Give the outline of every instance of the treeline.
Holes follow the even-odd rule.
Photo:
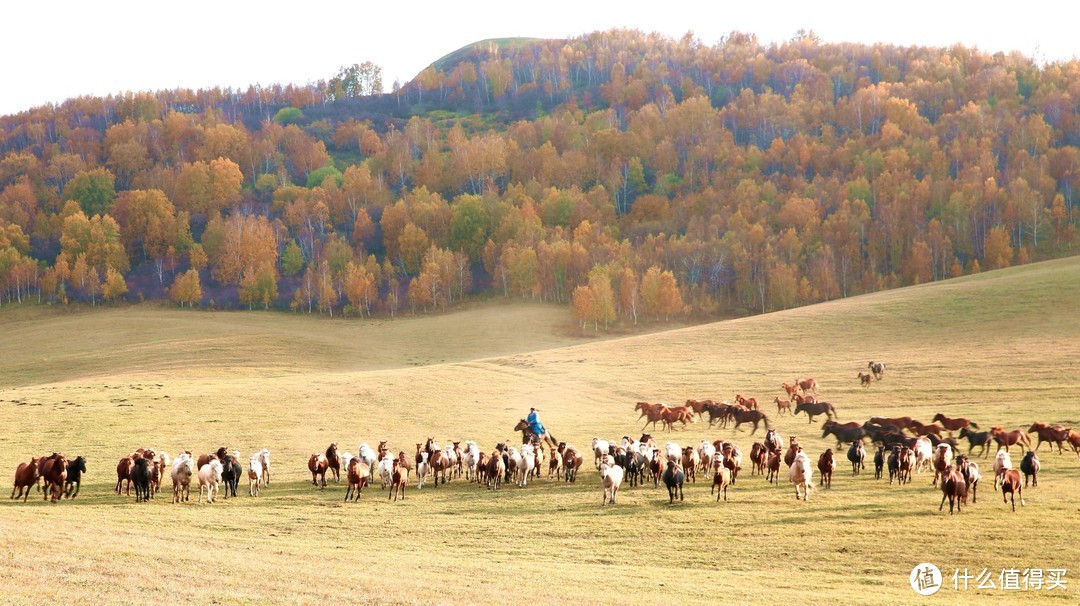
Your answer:
[[[1080,62],[1039,65],[1019,54],[985,54],[975,49],[824,44],[810,33],[767,47],[750,35],[733,33],[716,45],[619,30],[567,40],[506,40],[464,48],[382,95],[379,70],[369,64],[344,69],[325,83],[238,91],[173,91],[78,99],[0,118],[0,291],[9,302],[169,298],[178,304],[286,308],[336,315],[443,309],[462,297],[481,292],[566,303],[584,325],[671,315],[762,312],[1072,253],[1077,238],[1073,188],[1080,177]]]

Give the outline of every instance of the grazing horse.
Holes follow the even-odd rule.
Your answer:
[[[1021,505],[1025,505],[1022,495],[1022,487],[1020,484],[1020,471],[1015,469],[1008,469],[1003,472],[1001,479],[1001,485],[1003,496],[1003,502],[1008,503],[1011,496],[1012,511],[1015,512],[1015,505],[1016,495],[1019,494]]]
[[[871,384],[872,376],[870,373],[859,372],[857,377],[860,381],[861,386],[865,388],[869,388]]]
[[[1024,487],[1027,488],[1029,477],[1032,482],[1032,487],[1037,487],[1037,476],[1041,466],[1037,455],[1034,450],[1029,450],[1024,456],[1020,464],[1020,469],[1024,476]]]
[[[318,453],[312,453],[309,458],[308,468],[312,475],[312,479],[313,485],[320,485],[319,479],[321,479],[321,488],[325,488],[326,484],[325,476],[329,466],[326,456]]]
[[[861,470],[865,468],[866,451],[861,440],[857,440],[852,442],[847,452],[847,458],[852,463],[853,475],[858,475]]]
[[[677,465],[674,461],[668,461],[665,470],[662,474],[662,479],[669,493],[669,505],[673,504],[675,496],[678,495],[680,502],[683,501],[683,486],[685,478],[685,474],[682,468]]]
[[[74,498],[78,495],[81,483],[81,475],[86,472],[86,460],[84,456],[77,456],[76,458],[69,461],[67,467],[67,477],[65,485],[65,498]]]
[[[829,402],[820,402],[810,403],[804,402],[797,405],[794,410],[793,415],[797,415],[801,412],[805,412],[809,418],[809,423],[813,422],[814,417],[822,414],[826,415],[828,420],[833,420],[836,415],[834,407]]]
[[[766,415],[759,410],[746,410],[735,408],[730,411],[735,422],[734,430],[738,430],[739,426],[744,423],[753,423],[753,429],[750,433],[752,436],[757,430],[760,424],[763,420],[766,430],[771,430],[771,425]]]
[[[1012,445],[1019,445],[1030,450],[1031,448],[1030,440],[1026,433],[1019,429],[1011,431],[1005,431],[1000,427],[996,426],[989,429],[992,435],[999,448],[1003,447],[1008,451]]]
[[[817,394],[817,384],[815,379],[811,378],[806,378],[808,379],[798,380],[797,383],[800,389],[804,395],[810,392]]]
[[[837,447],[841,446],[845,442],[860,442],[866,433],[862,426],[856,422],[850,422],[842,424],[832,420],[828,420],[823,423],[822,428],[823,429],[822,438],[826,438],[831,433],[837,438]]]
[[[1034,422],[1026,433],[1036,433],[1038,440],[1034,450],[1037,451],[1039,447],[1044,441],[1051,443],[1051,452],[1054,443],[1056,443],[1059,449],[1059,454],[1062,454],[1062,443],[1067,440],[1070,430],[1060,425],[1049,425],[1043,422]]]
[[[956,458],[956,465],[963,476],[968,488],[971,492],[973,504],[977,502],[977,485],[981,478],[981,474],[978,465],[974,462],[970,461],[968,455],[961,454]]]
[[[868,368],[873,374],[874,378],[880,380],[882,377],[885,370],[885,366],[884,363],[871,361],[868,364]]]
[[[940,423],[941,427],[951,434],[954,431],[958,431],[964,428],[969,427],[973,429],[979,429],[977,424],[964,417],[950,418],[939,412],[932,418],[932,423]]]
[[[325,452],[325,456],[328,465],[328,469],[332,474],[336,483],[340,482],[341,459],[338,454],[336,443],[331,443],[327,448]]]
[[[778,411],[778,416],[782,416],[784,412],[790,413],[792,412],[791,401],[788,399],[782,399],[778,396],[774,398],[774,403],[776,404]]]
[[[831,489],[831,480],[833,472],[835,468],[835,458],[831,447],[820,455],[817,463],[821,478],[818,484],[826,487],[826,489]],[[795,459],[798,460],[798,454]]]
[[[945,500],[948,499],[950,504],[950,515],[953,515],[954,503],[958,514],[961,510],[961,502],[966,502],[967,490],[967,484],[965,478],[956,467],[949,465],[941,471],[941,488],[943,493],[943,497],[938,511],[942,511]]]
[[[966,427],[960,430],[959,436],[961,439],[966,438],[969,440],[969,447],[968,454],[970,454],[975,446],[981,446],[980,454],[975,456],[987,456],[989,452],[991,443],[993,437],[990,431],[972,432]]]

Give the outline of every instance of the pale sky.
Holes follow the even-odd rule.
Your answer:
[[[882,42],[900,45],[949,46],[957,42],[989,52],[1016,50],[1042,61],[1067,60],[1079,55],[1071,1],[1030,0],[1025,2],[946,0],[906,0],[887,3],[845,0],[773,0],[769,2],[726,1],[550,0],[532,3],[487,0],[370,3],[362,0],[291,2],[233,0],[162,2],[154,0],[51,1],[18,0],[3,8],[4,33],[0,38],[0,116],[77,96],[181,88],[235,87],[242,90],[253,84],[302,84],[332,77],[342,66],[369,61],[381,66],[386,91],[397,78],[404,84],[433,61],[469,43],[488,38],[520,36],[564,39],[600,29],[632,28],[678,38],[691,30],[707,46],[734,30],[756,34],[763,44],[790,39],[800,28],[814,31],[826,42]]]

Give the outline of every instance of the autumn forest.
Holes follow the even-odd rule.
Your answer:
[[[589,330],[646,319],[758,313],[1072,254],[1080,221],[1073,192],[1080,177],[1080,61],[1040,64],[1018,53],[990,55],[967,47],[934,48],[822,43],[811,31],[782,44],[763,45],[751,34],[732,32],[717,44],[614,29],[565,40],[509,39],[479,42],[438,60],[410,81],[384,88],[378,65],[357,63],[318,83],[237,89],[173,90],[78,98],[0,118],[0,304],[108,304],[154,300],[198,308],[279,310],[360,317],[441,311],[470,296],[497,296],[559,303]]]

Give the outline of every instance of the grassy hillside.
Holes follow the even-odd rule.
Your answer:
[[[817,489],[806,504],[795,500],[789,483],[771,486],[745,468],[726,505],[709,496],[707,483],[687,486],[685,502],[670,508],[664,489],[625,487],[617,507],[601,508],[599,482],[589,460],[578,484],[542,481],[493,493],[461,481],[407,491],[405,503],[390,504],[376,486],[357,504],[343,505],[344,485],[315,490],[305,467],[307,456],[333,442],[353,453],[361,441],[413,452],[418,441],[474,439],[488,452],[534,404],[557,437],[586,448],[591,438],[640,434],[634,401],[751,395],[770,402],[785,381],[813,375],[844,421],[902,412],[928,422],[936,411],[972,417],[984,426],[1027,427],[1034,419],[1080,426],[1075,404],[1080,337],[1080,259],[1067,259],[860,297],[775,314],[624,338],[581,341],[563,322],[564,312],[541,306],[494,305],[451,315],[383,322],[344,322],[274,314],[181,313],[137,308],[68,313],[6,308],[0,311],[4,339],[0,346],[0,468],[10,475],[19,461],[55,450],[89,456],[89,475],[76,503],[0,503],[0,574],[15,604],[78,596],[76,602],[309,603],[347,595],[365,603],[507,603],[509,594],[540,596],[543,603],[623,603],[627,594],[648,602],[908,603],[913,599],[907,575],[918,562],[934,562],[946,573],[948,601],[973,602],[1001,592],[950,589],[953,569],[1064,568],[1080,560],[1080,549],[1065,538],[1080,533],[1080,465],[1074,456],[1041,451],[1044,470],[1038,487],[1024,492],[1026,506],[1012,514],[985,480],[977,501],[955,517],[936,511],[941,497],[925,474],[904,488],[851,473],[841,454],[832,490]],[[274,451],[273,482],[258,500],[246,496],[211,506],[171,506],[165,497],[145,506],[111,493],[116,459],[139,446],[205,452],[224,444],[247,455],[264,445]],[[801,416],[775,418],[775,408],[765,407],[781,435],[798,435],[813,458],[835,444]],[[732,439],[748,454],[754,435],[698,425],[660,437],[689,445],[716,438]],[[863,390],[854,376],[872,359],[889,365],[884,379]],[[1025,600],[1067,603],[1078,588],[1022,592]],[[43,575],[61,582],[40,584]]]

